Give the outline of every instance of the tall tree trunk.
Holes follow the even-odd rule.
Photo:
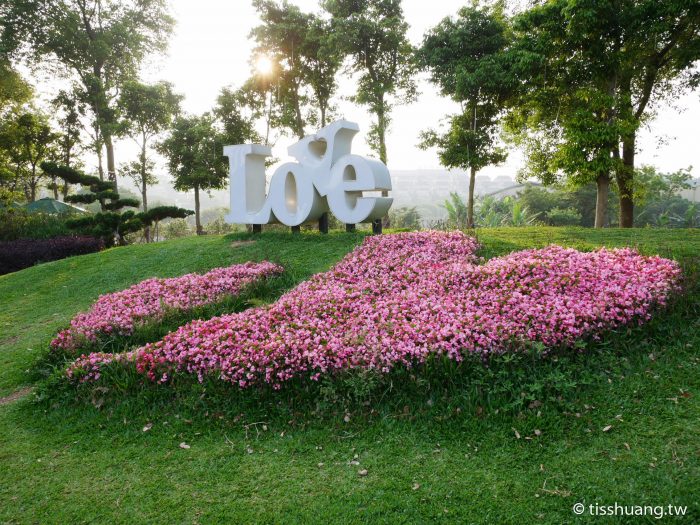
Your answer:
[[[377,112],[377,126],[378,146],[379,150],[378,153],[381,161],[386,165],[388,164],[388,157],[386,145],[386,109],[384,100],[382,99]],[[387,197],[389,193],[385,190],[381,192],[383,197]]]
[[[102,145],[100,145],[96,148],[96,152],[98,160],[98,172],[100,180],[104,181],[104,175],[103,158]]]
[[[146,180],[145,177],[142,181],[142,186],[141,190],[143,211],[147,212],[148,210]],[[144,229],[144,234],[146,242],[151,242],[151,233],[150,226],[146,225]]]
[[[54,199],[58,201],[59,197],[58,183],[56,178],[54,178],[52,184],[52,188],[54,196]]]
[[[379,144],[378,143],[379,151],[378,151],[380,159],[384,164],[388,164],[388,158],[386,144],[386,110],[384,101],[382,99],[377,114],[377,132]]]
[[[36,177],[36,166],[32,165],[31,173],[31,177],[29,185],[30,187],[30,194],[31,198],[30,202],[34,202],[36,199],[36,195],[37,191],[38,181]]]
[[[634,203],[633,190],[634,174],[635,152],[635,134],[623,138],[622,145],[622,165],[618,171],[617,178],[619,193],[620,210],[619,213],[619,226],[623,228],[629,228],[633,227],[634,219]]]
[[[272,91],[270,88],[269,94],[268,109],[266,121],[266,126],[265,145],[270,145],[269,139],[271,127],[272,111]]]
[[[147,169],[146,146],[146,138],[144,133],[140,157],[141,185],[142,206],[144,213],[148,211],[147,190]],[[144,229],[144,235],[147,243],[151,242],[151,235],[150,226],[146,225]]]
[[[107,172],[108,180],[112,181],[114,185],[114,190],[118,192],[117,178],[115,161],[114,148],[112,137],[110,133],[103,133],[104,140],[107,157]]]
[[[327,113],[326,105],[325,103],[321,103],[320,107],[321,117],[321,126],[322,128],[326,126],[326,111]]]
[[[595,228],[603,228],[607,226],[608,204],[610,179],[610,175],[606,172],[601,172],[596,179],[597,190],[596,197]]]
[[[64,162],[67,167],[71,167],[71,149],[72,149],[68,135],[66,136],[64,147],[65,154],[64,157]],[[61,191],[64,202],[69,192],[69,183],[64,180]]]
[[[379,153],[380,160],[386,165],[388,161],[387,149],[385,140],[386,130],[386,109],[384,100],[382,98],[377,113],[377,129]],[[383,226],[387,228],[391,226],[388,213],[383,219]],[[381,193],[382,197],[388,197],[389,194],[387,190],[382,190]]]
[[[473,167],[471,167],[470,172],[469,188],[467,218],[467,228],[474,228],[474,198],[475,182],[477,170]]]
[[[299,139],[303,139],[305,135],[304,124],[302,116],[299,98],[297,93],[297,95],[295,98],[295,128],[296,126],[295,132]]]
[[[200,207],[199,186],[197,185],[194,186],[195,196],[195,210],[196,232],[197,235],[203,235],[203,229],[201,224],[200,215]]]

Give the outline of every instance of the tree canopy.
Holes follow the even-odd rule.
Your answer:
[[[437,147],[440,160],[444,167],[470,169],[469,197],[467,205],[466,225],[474,228],[474,189],[476,173],[486,166],[503,162],[506,158],[506,151],[499,144],[500,119],[504,112],[508,101],[516,91],[518,83],[510,64],[511,57],[509,53],[510,31],[502,10],[498,5],[494,7],[465,7],[460,10],[457,18],[446,18],[426,34],[418,55],[421,65],[429,71],[431,82],[439,86],[442,93],[460,103],[462,110],[460,114],[448,116],[449,124],[447,131],[440,133],[434,130],[427,130],[422,133],[421,147]]]

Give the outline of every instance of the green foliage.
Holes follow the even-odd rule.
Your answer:
[[[179,219],[183,219],[193,214],[193,211],[184,209],[174,206],[159,206],[150,209],[149,211],[142,214],[142,220],[147,223],[156,223],[167,218]]]
[[[180,191],[199,189],[204,190],[225,188],[227,181],[227,164],[223,153],[224,137],[215,127],[213,118],[208,113],[201,116],[181,116],[176,119],[167,137],[158,146],[160,152],[166,157],[170,171],[174,179],[174,188]]]
[[[29,110],[11,115],[0,123],[0,156],[7,159],[4,171],[10,171],[11,175],[2,178],[7,180],[6,185],[12,190],[21,189],[24,193],[26,200],[33,202],[36,198],[39,186],[44,174],[40,168],[40,164],[52,155],[55,143],[59,136],[54,131],[49,123],[47,116],[37,111]]]
[[[131,179],[134,183],[136,187],[140,189],[142,198],[146,193],[147,187],[155,184],[159,181],[155,173],[155,162],[147,158],[143,163],[143,157],[141,154],[139,160],[129,162],[121,167],[121,174]]]
[[[683,227],[700,227],[700,210],[697,203],[692,202],[682,197],[679,192],[685,189],[689,189],[691,179],[690,168],[671,173],[659,173],[653,166],[643,166],[635,172],[635,196],[637,204],[637,215],[634,220],[636,226]]]
[[[83,129],[81,119],[86,111],[85,105],[74,92],[61,90],[52,101],[52,106],[57,114],[57,121],[59,129],[56,156],[64,166],[71,166],[82,167],[81,163],[77,156],[82,144],[82,133]],[[54,192],[54,198],[58,199],[60,190],[65,200],[69,192],[69,182],[64,179],[63,185],[59,188],[59,180],[54,176],[50,185]]]
[[[126,207],[133,207],[135,208],[140,206],[140,201],[136,199],[130,198],[120,198],[104,204],[106,209],[112,211],[116,211]]]
[[[5,208],[0,208],[0,241],[14,240],[23,238],[36,239],[46,239],[56,237],[69,235],[71,232],[66,223],[68,217],[64,215],[37,213],[29,213],[22,208],[7,207]]]
[[[448,223],[449,227],[459,229],[464,229],[468,227],[468,208],[464,201],[459,194],[451,191],[449,199],[445,201],[444,206],[448,213]]]
[[[389,213],[389,221],[392,228],[397,229],[417,230],[421,228],[421,216],[416,207],[402,207],[398,208],[392,208]]]
[[[349,71],[359,75],[357,93],[350,98],[356,103],[367,106],[376,119],[371,125],[368,135],[368,142],[383,163],[388,163],[385,137],[391,122],[390,114],[393,105],[415,101],[416,95],[416,85],[413,78],[415,71],[414,50],[407,36],[408,25],[405,20],[401,0],[323,0],[322,5],[332,17],[331,27],[333,35],[332,45],[350,58]]]
[[[130,163],[126,166],[126,175],[130,177],[140,191],[144,211],[148,211],[147,187],[156,183],[157,179],[154,173],[154,163],[148,158],[148,151],[151,140],[170,126],[174,118],[180,112],[180,104],[183,97],[173,92],[172,84],[165,82],[160,82],[150,85],[131,80],[124,83],[120,95],[118,105],[122,112],[123,133],[131,137],[139,145],[140,151],[138,160]],[[146,239],[150,241],[150,231],[146,228]]]
[[[275,107],[269,108],[272,125],[291,131],[296,137],[303,138],[307,124],[324,125],[331,109],[330,100],[336,89],[335,76],[342,63],[342,56],[330,40],[332,36],[329,23],[314,14],[302,12],[298,7],[285,2],[281,4],[272,0],[255,0],[254,5],[258,12],[262,23],[253,29],[250,36],[256,43],[252,59],[254,64],[259,57],[266,57],[273,62],[273,71],[268,74],[256,71],[248,84],[248,88],[254,88],[264,93],[268,92]]]
[[[487,228],[494,228],[502,225],[505,220],[508,211],[506,203],[502,200],[498,200],[492,196],[484,196],[476,201],[475,220],[476,225]]]
[[[174,93],[172,84],[163,81],[148,85],[134,80],[128,80],[123,85],[118,103],[125,128],[124,132],[133,138],[137,138],[146,140],[168,128],[172,121],[173,117],[179,113],[181,102],[184,96]]]
[[[7,112],[11,110],[17,110],[25,103],[29,101],[33,95],[32,88],[12,66],[8,60],[0,58],[0,117],[4,117]]]
[[[255,130],[254,119],[259,115],[254,112],[250,115],[246,114],[251,108],[251,106],[255,107],[257,103],[250,101],[249,96],[244,89],[234,90],[227,88],[223,88],[217,98],[217,102],[213,112],[217,120],[221,125],[227,144],[243,144],[248,142],[259,143],[262,139]]]
[[[98,139],[106,145],[108,175],[116,184],[116,171],[112,138],[120,129],[118,110],[115,103],[119,91],[127,81],[138,76],[140,65],[148,54],[163,51],[175,21],[168,15],[165,0],[97,0],[73,2],[58,0],[17,0],[2,8],[0,19],[0,51],[17,58],[40,64],[50,62],[60,64],[64,73],[80,81],[75,91],[78,96],[91,110]]]
[[[0,388],[4,397],[25,385],[39,388],[0,409],[0,478],[8,497],[0,512],[0,520],[62,521],[243,522],[296,520],[303,523],[390,522],[540,523],[551,525],[573,522],[571,507],[576,502],[610,501],[687,505],[690,523],[699,517],[696,436],[700,429],[700,382],[697,267],[700,239],[696,231],[557,228],[479,229],[482,254],[487,258],[554,243],[589,250],[601,245],[638,247],[643,253],[670,256],[684,262],[686,279],[684,295],[645,326],[609,334],[600,342],[586,342],[574,352],[558,352],[542,358],[535,352],[494,360],[485,367],[476,355],[459,366],[435,362],[382,379],[371,375],[342,378],[330,385],[293,385],[281,392],[221,388],[216,381],[165,386],[136,384],[136,374],[122,374],[120,389],[84,389],[78,402],[75,393],[34,401],[48,391],[41,378],[26,373],[56,331],[103,293],[118,290],[152,276],[173,276],[249,260],[273,259],[291,270],[288,287],[340,259],[361,237],[342,234],[264,234],[190,238],[166,243],[135,245],[30,268],[0,279],[0,297],[7,298],[0,316],[5,364],[0,370]],[[54,488],[59,485],[70,487],[70,497]],[[95,483],[96,472],[113,473]],[[234,486],[235,498],[220,497]],[[250,244],[230,246],[240,240],[255,240]]]
[[[448,129],[441,133],[432,129],[422,132],[420,148],[437,147],[441,164],[450,168],[470,169],[469,198],[467,205],[467,226],[473,226],[474,202],[473,196],[476,173],[484,167],[504,162],[507,158],[506,151],[498,145],[499,120],[507,102],[513,95],[518,83],[510,64],[511,58],[507,49],[511,38],[509,28],[500,3],[490,7],[480,7],[476,5],[460,9],[458,19],[446,18],[426,35],[418,55],[421,65],[430,72],[432,82],[440,87],[441,92],[462,105],[462,113],[448,117],[449,123]]]
[[[539,216],[539,213],[532,213],[522,201],[516,198],[508,196],[503,201],[508,208],[508,212],[502,223],[503,226],[527,226],[535,224]]]
[[[547,222],[554,226],[574,226],[581,225],[582,215],[574,208],[563,208],[553,207],[546,215]]]
[[[615,173],[620,201],[620,225],[631,228],[633,222],[635,149],[637,131],[648,118],[650,108],[656,103],[677,95],[679,91],[692,86],[690,71],[700,56],[700,4],[683,0],[660,2],[645,0],[623,0],[616,2],[593,0],[582,3],[574,0],[556,0],[536,5],[515,17],[516,45],[521,58],[516,65],[524,88],[510,118],[510,128],[520,134],[520,141],[530,152],[529,174],[538,176],[545,182],[552,182],[562,174],[578,185],[600,179],[609,180]],[[604,192],[608,184],[600,184],[599,189]]]
[[[227,185],[228,177],[228,164],[223,154],[223,148],[226,144],[228,137],[216,128],[213,117],[206,113],[200,116],[181,116],[175,119],[168,136],[158,146],[158,150],[166,157],[170,172],[174,179],[174,186],[176,190],[182,191],[195,190],[195,212],[196,228],[198,235],[203,233],[200,217],[200,191],[223,188]]]
[[[490,228],[501,226],[516,226],[520,227],[534,225],[542,213],[532,211],[521,199],[509,196],[499,200],[492,196],[484,196],[477,199],[475,203],[474,222],[475,226]],[[461,196],[456,193],[451,193],[449,200],[445,201],[444,206],[448,213],[447,225],[449,228],[464,229],[469,228],[468,213],[468,207]]]
[[[188,210],[170,206],[161,206],[143,213],[138,213],[131,211],[117,213],[125,207],[137,207],[141,204],[137,199],[129,198],[121,198],[109,182],[102,181],[97,177],[86,175],[75,169],[50,163],[45,163],[41,166],[46,172],[55,177],[64,178],[68,182],[85,186],[89,188],[89,192],[68,196],[67,200],[71,202],[91,203],[99,201],[102,211],[101,213],[71,219],[66,223],[68,227],[82,233],[103,239],[107,247],[112,246],[116,241],[121,245],[126,244],[128,236],[161,220],[168,217],[176,218],[188,216],[193,213]]]
[[[170,221],[165,222],[160,228],[159,234],[167,240],[170,240],[195,235],[196,232],[192,230],[186,220],[182,219],[175,219]]]

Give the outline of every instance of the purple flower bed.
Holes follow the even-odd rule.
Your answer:
[[[214,269],[205,274],[188,274],[180,277],[164,279],[154,278],[143,281],[125,290],[100,296],[90,310],[79,314],[72,320],[69,328],[60,332],[51,344],[52,348],[67,351],[74,351],[82,346],[94,344],[102,337],[113,335],[127,336],[132,334],[135,326],[160,319],[169,311],[184,311],[220,301],[225,297],[239,294],[245,286],[269,276],[281,273],[282,267],[269,262],[249,263]]]
[[[64,236],[46,239],[22,239],[7,241],[0,241],[0,275],[21,270],[41,262],[47,262],[62,259],[68,257],[96,252],[104,248],[104,244],[102,240],[93,237],[83,236]]]
[[[583,337],[599,337],[602,332],[628,323],[650,319],[653,307],[664,304],[675,288],[681,270],[675,262],[657,257],[645,257],[630,249],[600,250],[588,254],[555,246],[519,252],[478,264],[475,240],[460,233],[421,232],[371,237],[328,272],[319,274],[284,295],[273,305],[187,324],[159,341],[125,354],[93,354],[79,358],[66,372],[71,379],[82,381],[98,380],[103,366],[114,363],[130,366],[153,381],[165,382],[174,374],[192,374],[200,380],[213,376],[243,388],[264,382],[278,388],[294,377],[315,378],[341,370],[361,368],[388,372],[397,365],[413,366],[433,355],[444,355],[459,362],[468,353],[490,354],[514,351],[536,342],[550,347],[568,345]]]

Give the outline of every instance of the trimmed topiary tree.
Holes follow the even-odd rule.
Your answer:
[[[103,239],[106,246],[122,245],[126,244],[126,236],[160,221],[165,218],[184,218],[194,212],[173,206],[162,206],[140,213],[132,210],[120,211],[128,207],[136,208],[141,204],[137,199],[120,197],[119,193],[115,191],[112,182],[102,180],[97,177],[85,174],[73,168],[45,161],[41,166],[43,171],[50,176],[60,178],[68,183],[88,188],[88,192],[66,197],[67,202],[89,204],[96,202],[100,204],[101,212],[72,219],[67,222],[67,226],[85,235],[89,235]]]

